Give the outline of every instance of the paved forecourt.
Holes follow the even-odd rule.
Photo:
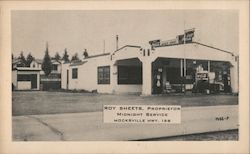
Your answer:
[[[151,138],[155,138],[188,134],[208,132],[227,130],[238,129],[238,105],[225,105],[221,106],[191,107],[182,108],[181,113],[181,124],[119,124],[103,123],[103,112],[68,113],[66,114],[32,115],[14,116],[12,117],[13,125],[13,140],[18,141],[28,140],[37,141],[60,141],[58,140],[67,141],[115,141],[138,140]]]

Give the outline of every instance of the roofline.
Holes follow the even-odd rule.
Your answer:
[[[82,62],[73,63],[68,66],[77,66],[82,65],[88,61],[80,61]]]
[[[219,48],[208,45],[202,43],[196,42],[191,42],[193,43],[207,47],[221,51],[232,55],[233,56],[235,56],[234,53],[226,50],[220,49]]]
[[[141,46],[131,45],[126,45],[114,51],[113,54],[116,52],[117,52],[122,49],[126,47],[140,48],[141,48]]]
[[[36,68],[24,67],[16,67],[12,70],[23,71],[41,71],[41,69],[40,68]]]
[[[44,60],[40,59],[35,59],[32,61],[38,62],[36,63],[42,64],[42,62]],[[40,60],[41,62],[39,62]]]
[[[210,48],[223,52],[230,54],[233,56],[237,56],[232,52],[221,49],[208,45],[201,43],[193,41],[194,42],[186,43],[187,44],[196,44]],[[172,44],[174,45],[164,46],[160,46],[156,48],[164,47],[175,46],[181,45],[185,45],[183,44]]]
[[[95,57],[97,57],[110,55],[110,53],[102,53],[104,54],[100,54],[89,56],[83,59],[97,58]]]
[[[60,60],[52,59],[54,60],[51,59],[52,64],[53,62],[57,62],[61,64],[61,61]]]

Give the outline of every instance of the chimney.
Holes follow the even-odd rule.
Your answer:
[[[103,40],[103,53],[105,53],[105,40]]]
[[[87,58],[89,56],[87,50],[88,49],[84,49],[83,55],[83,59]]]
[[[118,45],[119,37],[120,36],[116,35],[116,50],[118,50]]]

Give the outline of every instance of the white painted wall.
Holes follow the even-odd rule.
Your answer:
[[[30,64],[30,67],[33,68],[40,68],[41,70],[41,64],[40,64],[33,60]]]
[[[12,70],[12,83],[16,88],[17,86],[17,70]]]
[[[52,62],[53,65],[57,65],[57,70],[52,70],[51,73],[53,73],[60,74],[62,70],[62,68],[61,63],[60,63],[56,61],[52,61]]]
[[[113,92],[118,94],[127,93],[141,93],[142,91],[142,85],[131,85],[133,84],[124,85],[118,84],[120,85],[116,85],[114,88],[114,91]]]
[[[69,68],[70,63],[64,63],[66,64],[62,64],[61,67],[61,88],[63,89],[67,89],[67,71]]]
[[[179,58],[193,59],[208,60],[227,61],[231,61],[235,58],[232,55],[221,51],[216,50],[211,48],[196,44],[192,43],[188,43],[190,44],[180,45],[179,45],[164,47],[160,47],[155,49],[152,54],[153,59],[155,59],[158,57]]]
[[[231,82],[232,92],[234,93],[238,93],[239,91],[239,77],[238,62],[236,61],[232,63],[233,65],[234,66],[230,68],[230,72]]]
[[[101,93],[112,93],[112,91],[113,89],[111,85],[112,81],[111,79],[110,84],[98,84],[97,75],[97,68],[100,66],[108,66],[112,67],[111,64],[110,55],[105,55],[107,56],[103,56],[92,58],[86,59],[87,62],[81,65],[75,66],[70,66],[69,69],[69,89],[74,90],[72,89],[76,89],[81,90],[82,89],[90,91],[95,90],[96,90]],[[72,79],[72,69],[74,68],[78,68],[78,78],[76,79]],[[64,70],[62,73],[63,79],[65,79],[66,74]],[[112,74],[111,71],[113,69],[110,69],[110,74]],[[66,68],[62,69],[65,70],[65,69]],[[63,83],[64,85],[66,84],[64,83]]]
[[[37,62],[38,61],[33,60],[30,65],[30,68],[37,68],[41,69],[40,74],[44,75],[44,71],[42,69],[42,64]]]

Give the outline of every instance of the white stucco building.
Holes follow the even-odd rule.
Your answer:
[[[182,92],[182,89],[188,90],[192,90],[197,76],[196,74],[198,66],[201,67],[202,71],[213,74],[213,80],[210,79],[211,82],[223,84],[226,92],[238,93],[238,56],[230,52],[200,43],[195,41],[194,31],[186,31],[184,35],[179,35],[174,39],[166,41],[156,40],[150,42],[150,46],[144,47],[138,46],[126,45],[112,52],[88,57],[76,63],[70,63],[62,64],[62,72],[61,85],[63,89],[97,91],[101,93],[139,93],[145,95],[157,94],[162,93],[169,87],[176,92]]]

